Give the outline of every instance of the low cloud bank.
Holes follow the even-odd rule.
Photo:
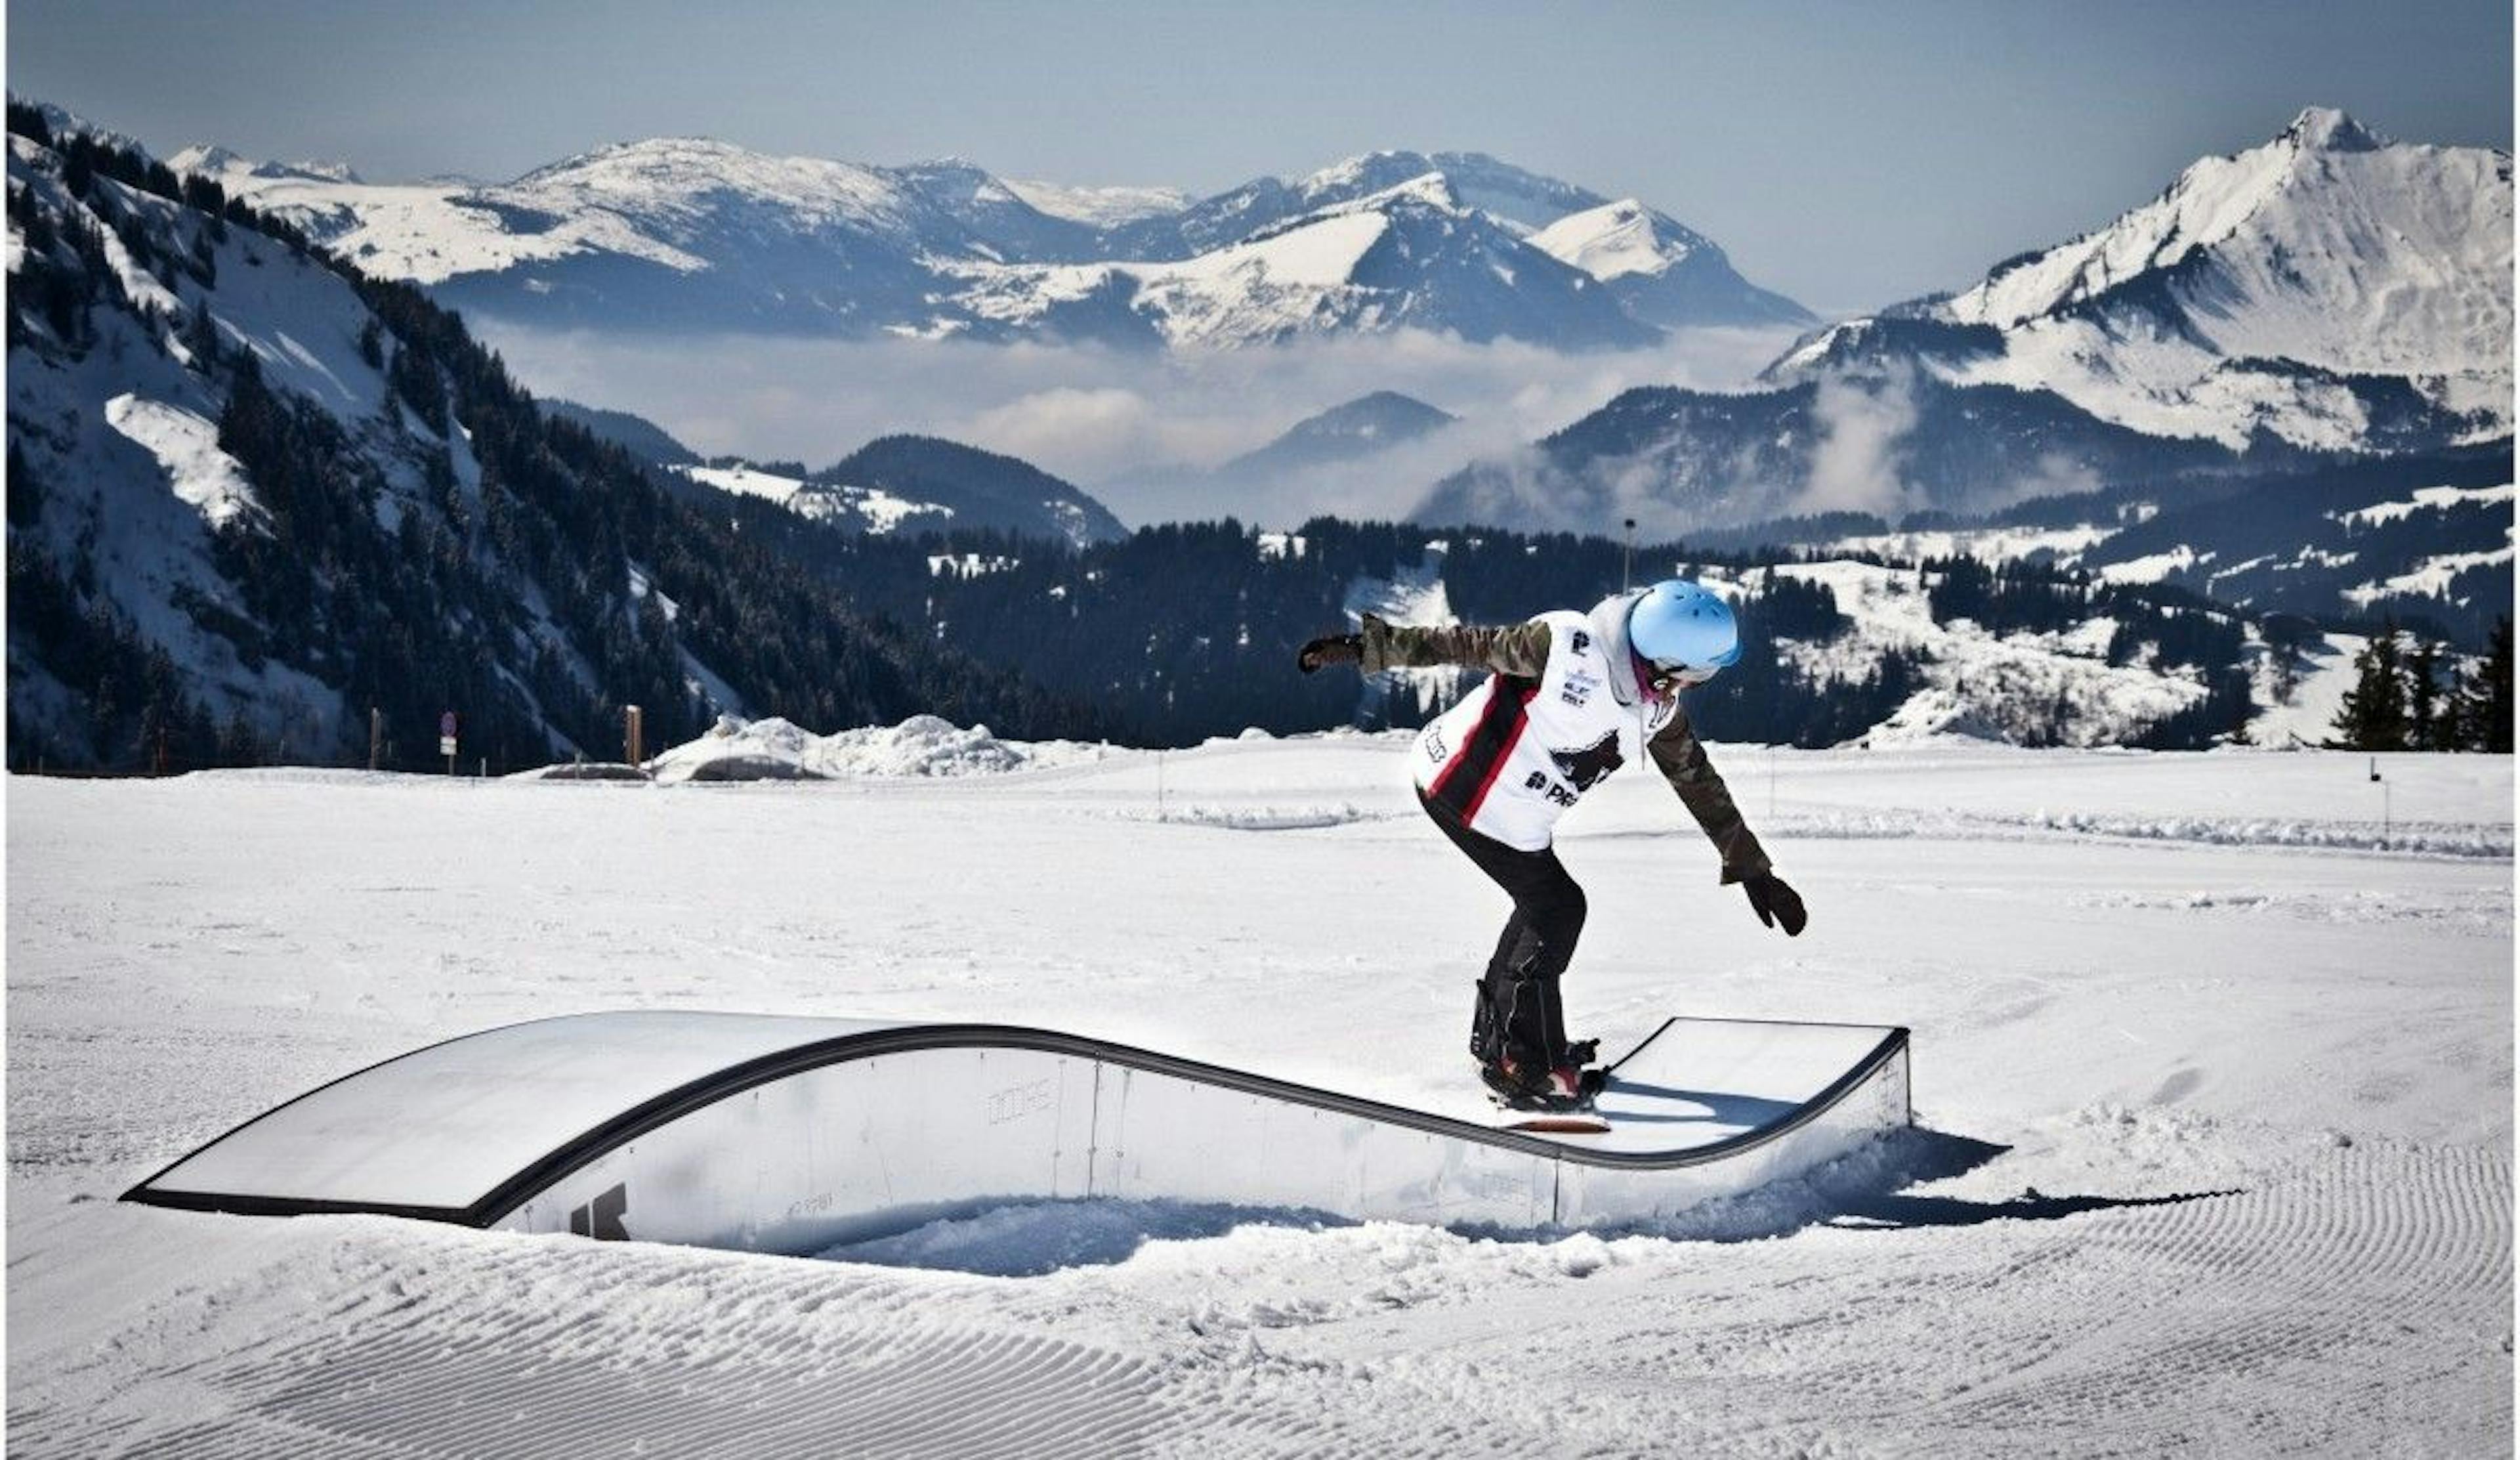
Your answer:
[[[1791,342],[1786,331],[1710,330],[1686,333],[1651,350],[1570,356],[1517,343],[1476,344],[1417,333],[1221,352],[1138,353],[1099,347],[892,341],[839,342],[732,335],[652,340],[518,328],[484,319],[474,326],[532,391],[647,416],[699,452],[830,465],[875,436],[903,432],[939,435],[1017,456],[1089,488],[1131,525],[1232,515],[1267,525],[1288,525],[1320,513],[1387,518],[1409,513],[1435,480],[1475,458],[1508,451],[1580,419],[1625,388],[1647,384],[1734,390]],[[1302,419],[1377,389],[1399,390],[1463,418],[1459,424],[1362,463],[1329,468],[1257,490],[1204,481],[1205,471],[1267,443]]]

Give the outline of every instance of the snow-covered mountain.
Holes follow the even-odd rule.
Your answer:
[[[173,160],[278,214],[370,272],[423,284],[451,305],[507,319],[623,331],[726,329],[847,335],[1082,340],[1148,346],[1236,346],[1321,336],[1420,329],[1479,341],[1514,339],[1565,349],[1639,345],[1692,324],[1809,323],[1801,306],[1743,282],[1713,244],[1658,213],[1649,265],[1625,252],[1543,248],[1534,236],[1561,219],[1613,205],[1597,194],[1474,154],[1373,153],[1290,183],[1269,177],[1195,203],[1163,189],[1078,189],[1004,181],[960,160],[886,168],[810,158],[772,158],[707,139],[660,139],[605,147],[498,185],[377,185],[304,169],[256,163],[219,148],[191,148]]]
[[[2336,512],[2375,506],[2424,487],[2441,452],[2482,452],[2507,463],[2512,426],[2512,179],[2506,153],[2391,143],[2338,112],[2312,109],[2265,146],[2192,165],[2160,197],[2091,235],[2003,263],[1974,286],[1814,332],[1766,371],[1766,388],[1733,394],[1666,388],[1635,389],[1514,457],[1479,462],[1437,484],[1416,515],[1419,521],[1598,530],[1633,516],[1654,530],[1688,534],[1800,515],[1859,511],[1894,524],[1915,511],[1979,515],[2025,499],[2085,496],[2113,528],[2121,512],[2221,502],[2223,564],[2290,561],[2305,541],[2284,513],[2243,511],[2249,482],[2278,483],[2369,458],[2404,462],[2410,476],[2360,478]],[[1655,256],[1646,217],[1568,219],[1539,237],[1596,267]],[[2478,542],[2461,526],[2417,553],[2491,570],[2502,541]],[[2447,616],[2466,623],[2510,600],[2506,560],[2502,587]],[[2314,590],[2326,614],[2362,581],[2328,582]],[[2369,581],[2385,585],[2416,570],[2394,551]]]
[[[2337,110],[2311,108],[2262,147],[2195,162],[2157,198],[2078,240],[2007,260],[1971,288],[1816,332],[1769,369],[1772,381],[1806,380],[1834,369],[1903,361],[1942,381],[2054,390],[2099,419],[2156,435],[2214,440],[2237,452],[2263,436],[2312,450],[2356,450],[2492,439],[2511,433],[2513,213],[2511,157],[2498,151],[2393,143]]]
[[[1632,316],[1650,324],[1678,327],[1692,323],[1791,324],[1809,320],[1809,312],[1785,297],[1750,285],[1732,270],[1723,251],[1694,231],[1631,197],[1566,215],[1530,236],[1531,245],[1602,282]]]

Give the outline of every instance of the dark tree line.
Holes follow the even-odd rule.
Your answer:
[[[1511,622],[1550,609],[1586,610],[1627,584],[1720,568],[1741,584],[1742,654],[1736,665],[1688,697],[1691,715],[1712,737],[1820,747],[1859,738],[1925,686],[1927,660],[1915,650],[1855,656],[1822,652],[1854,626],[1827,585],[1734,555],[1708,555],[1669,541],[1629,550],[1612,539],[1491,530],[1436,532],[1413,525],[1318,520],[1285,538],[1230,521],[1147,527],[1121,541],[1079,550],[994,534],[938,534],[912,540],[803,531],[791,546],[870,611],[915,624],[980,659],[1021,667],[1050,686],[1102,702],[1133,741],[1179,745],[1255,725],[1278,734],[1342,724],[1412,725],[1443,707],[1399,694],[1359,701],[1353,680],[1296,672],[1291,648],[1345,621],[1350,586],[1360,579],[1441,584],[1451,610],[1465,621]],[[2098,611],[2136,621],[2129,648],[2166,664],[2197,662],[2208,694],[2198,705],[2144,731],[2143,744],[2189,749],[2216,744],[2247,720],[2249,703],[2237,623],[2173,591],[2130,590],[2022,570],[1996,574],[1967,563],[1947,608],[1967,608],[2012,625],[2068,626]],[[2033,707],[2011,730],[2033,744],[2062,739],[2075,705]],[[1969,583],[1987,584],[2001,610],[1966,596]],[[2206,645],[2228,644],[2228,658],[2206,659]]]
[[[2432,638],[2415,638],[2409,643],[2393,619],[2355,657],[2356,685],[2346,693],[2333,723],[2332,748],[2367,751],[2467,751],[2509,754],[2513,744],[2512,619],[2500,618],[2490,633],[2485,661],[2473,674],[2463,671]]]

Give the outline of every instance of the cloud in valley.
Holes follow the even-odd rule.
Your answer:
[[[1232,515],[1275,526],[1322,513],[1389,519],[1409,513],[1434,481],[1475,458],[1509,452],[1589,414],[1623,389],[1645,384],[1738,389],[1790,341],[1779,331],[1693,331],[1651,350],[1572,356],[1515,343],[1474,344],[1415,332],[1225,352],[1130,352],[1100,347],[891,341],[829,341],[744,336],[647,340],[512,328],[487,318],[472,323],[531,390],[648,417],[700,452],[829,465],[876,436],[904,432],[939,435],[1020,457],[1090,489],[1130,524]],[[1272,485],[1263,497],[1203,481],[1204,471],[1269,442],[1301,419],[1378,389],[1398,390],[1463,418],[1456,425],[1370,460]]]
[[[1900,443],[1919,420],[1912,371],[1903,366],[1878,376],[1825,376],[1819,382],[1813,403],[1814,434],[1809,477],[1792,512],[1861,511],[1896,520],[1913,504],[1910,490],[1902,480]]]

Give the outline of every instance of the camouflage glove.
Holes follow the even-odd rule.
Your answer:
[[[1803,901],[1793,889],[1770,871],[1761,871],[1744,878],[1742,885],[1754,910],[1764,925],[1773,929],[1781,921],[1784,931],[1791,936],[1798,936],[1807,925],[1807,914]]]
[[[1328,663],[1361,662],[1363,647],[1363,638],[1355,633],[1316,638],[1306,643],[1299,652],[1297,665],[1302,672],[1309,674]]]

